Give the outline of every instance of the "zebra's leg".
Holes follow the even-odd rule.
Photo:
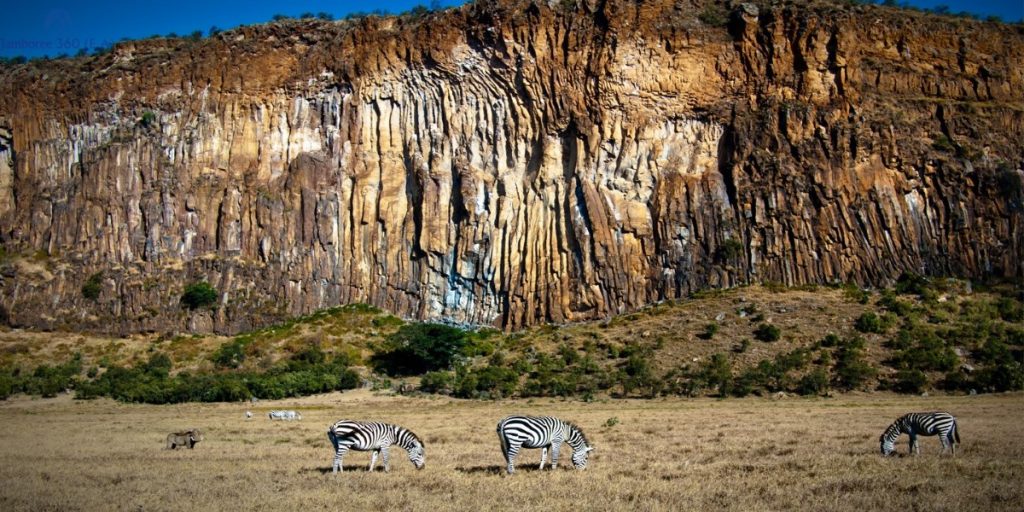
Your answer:
[[[506,454],[505,453],[507,464],[507,474],[514,474],[514,469],[515,459],[521,445],[510,442],[508,444]]]
[[[378,450],[374,450],[372,451],[371,460],[368,472],[373,472],[375,465],[376,465],[379,452],[379,448]]]
[[[390,469],[390,451],[389,446],[384,446],[380,448],[383,461],[384,471],[387,473]]]
[[[333,472],[336,473],[343,470],[343,457],[349,448],[347,445],[339,443],[337,449],[333,464]]]
[[[551,449],[551,469],[553,470],[557,469],[557,465],[560,451],[561,442],[556,440],[552,442]]]
[[[539,470],[543,470],[543,468],[545,464],[547,456],[548,448],[547,446],[543,447],[542,446],[541,458]]]
[[[941,433],[939,437],[940,437],[940,442],[941,446],[940,451],[940,455],[945,454],[949,447],[948,432],[946,433]]]
[[[919,455],[919,445],[917,440],[917,436],[911,433],[909,436],[910,438],[910,455]]]

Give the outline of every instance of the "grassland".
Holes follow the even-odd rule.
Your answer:
[[[64,395],[54,399],[14,398],[0,404],[0,510],[540,510],[982,510],[1017,510],[1024,501],[1024,446],[1019,442],[1024,411],[1024,397],[1021,393],[968,396],[845,395],[838,398],[601,400],[589,403],[548,399],[468,402],[444,397],[398,397],[360,390],[257,404],[126,405],[107,400],[75,401]],[[538,450],[524,451],[516,476],[504,477],[494,427],[499,418],[514,412],[558,415],[579,423],[597,448],[586,471],[566,469],[537,472]],[[330,474],[332,452],[325,434],[328,424],[342,417],[386,420],[410,427],[426,441],[427,468],[417,472],[399,449],[394,455],[391,474],[365,472],[369,453],[349,453],[344,474]],[[946,409],[958,415],[964,444],[956,458],[938,455],[938,440],[925,437],[920,457],[881,458],[878,454],[878,435],[892,419],[908,411]],[[166,433],[187,427],[203,428],[206,439],[191,450],[163,450]],[[301,410],[302,422],[269,422],[264,413],[275,407]],[[250,421],[243,416],[247,408],[256,414]],[[905,437],[897,447],[906,453]]]

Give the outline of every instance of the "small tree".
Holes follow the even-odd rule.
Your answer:
[[[774,342],[781,338],[781,331],[778,327],[768,323],[761,323],[753,333],[756,339],[763,342]]]
[[[190,310],[194,310],[203,307],[208,307],[214,305],[217,300],[218,294],[217,290],[206,281],[200,281],[187,285],[181,299],[181,303]]]
[[[82,285],[81,292],[86,299],[94,300],[98,299],[102,290],[102,272],[97,272],[89,277],[85,284]]]

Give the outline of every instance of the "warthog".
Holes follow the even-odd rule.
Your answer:
[[[174,449],[180,446],[186,446],[190,449],[193,449],[195,444],[204,439],[200,430],[196,428],[185,430],[186,431],[172,433],[167,435],[167,449]]]

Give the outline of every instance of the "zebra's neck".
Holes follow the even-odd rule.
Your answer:
[[[583,450],[588,446],[588,442],[580,429],[574,425],[570,424],[567,425],[569,432],[566,442],[576,451]]]
[[[883,435],[883,439],[887,441],[892,442],[896,440],[903,433],[902,422],[901,420],[897,420],[887,428]]]
[[[402,427],[394,426],[395,443],[404,449],[409,450],[414,447],[422,444],[418,437],[410,431]]]

